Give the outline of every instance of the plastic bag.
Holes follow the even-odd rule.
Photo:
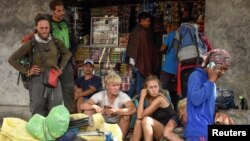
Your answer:
[[[59,137],[61,136],[68,130],[70,118],[70,114],[68,110],[67,110],[65,106],[61,105],[53,108],[52,109],[45,120],[46,124],[48,128],[48,130],[50,134],[54,139]]]
[[[27,125],[27,129],[31,135],[32,134],[35,137],[39,139],[45,141],[43,140],[49,141],[53,140],[63,135],[67,130],[69,125],[70,115],[68,111],[65,106],[61,105],[60,105],[53,108],[52,109],[47,117],[45,118],[42,116],[38,114],[35,114],[29,121]]]
[[[45,118],[42,116],[38,114],[36,114],[32,116],[29,121],[26,128],[31,135],[39,139],[40,140],[44,140],[42,141],[48,140],[50,141],[54,139],[50,136],[50,133],[49,133],[45,124]]]
[[[4,118],[1,130],[0,136],[0,140],[3,141],[39,141],[31,135],[29,133],[26,129],[27,122],[21,119],[17,118],[13,118],[9,117],[11,118]]]

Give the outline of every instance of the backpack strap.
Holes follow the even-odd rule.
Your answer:
[[[168,90],[162,89],[159,91],[163,94],[161,96],[165,98],[166,100],[170,105],[174,110],[174,107],[172,103],[170,95]]]
[[[55,47],[56,45],[57,51],[57,65],[58,65],[60,58],[61,60],[60,51],[60,47],[58,39],[57,39],[53,37],[52,38],[52,39],[54,43]]]
[[[33,38],[29,38],[31,46],[31,50],[29,52],[29,56],[28,54],[29,58],[28,60],[29,62],[29,68],[33,67],[32,66],[33,60],[34,47],[36,43],[35,39],[32,37]],[[25,75],[20,72],[18,74],[17,85],[19,85],[20,79],[22,77],[27,77]],[[23,40],[21,41],[24,43],[25,43]],[[30,79],[28,76],[27,79]],[[27,43],[27,40],[26,41]]]

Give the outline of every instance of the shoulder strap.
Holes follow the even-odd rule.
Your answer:
[[[53,36],[52,39],[58,51],[59,51],[59,46],[58,39],[54,38]]]
[[[38,47],[38,42],[37,41],[33,41],[35,42],[34,47],[35,48],[37,48],[38,52],[40,55],[41,62],[44,64],[46,64],[46,61],[43,55],[40,47]]]
[[[161,89],[163,90],[160,90],[162,94],[161,96],[165,98],[168,103],[169,103],[172,108],[174,108],[173,103],[172,103],[170,95],[168,90],[167,90]]]
[[[33,37],[31,40],[31,50],[29,54],[29,58],[30,66],[31,68],[33,61],[33,55],[35,47],[37,43]]]
[[[59,43],[58,39],[57,39],[53,37],[52,38],[53,41],[55,46],[56,46],[57,50],[57,65],[60,59],[60,50],[59,45],[60,47]]]
[[[34,47],[36,43],[35,39],[33,38],[30,39],[31,45],[31,49],[28,56],[29,58],[28,57],[29,64],[29,68],[31,68],[33,63],[33,59]],[[17,84],[18,86],[20,81],[21,75],[24,76],[21,72],[20,72],[19,72],[17,80]]]

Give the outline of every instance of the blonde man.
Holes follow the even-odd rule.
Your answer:
[[[80,107],[85,113],[86,114],[90,115],[96,113],[102,113],[104,116],[106,122],[111,123],[117,123],[121,129],[121,130],[123,134],[123,138],[125,138],[127,134],[129,129],[130,119],[131,115],[135,113],[136,112],[136,108],[134,104],[128,95],[120,90],[120,86],[122,81],[120,76],[113,72],[111,72],[106,76],[104,81],[106,90],[101,91],[93,95],[90,99],[83,103]]]

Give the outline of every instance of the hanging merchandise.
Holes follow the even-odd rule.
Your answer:
[[[119,9],[118,13],[119,12],[118,14],[119,18],[119,33],[128,33],[129,31],[129,21],[131,14],[131,6],[125,5],[121,6],[120,5],[118,9]]]
[[[166,3],[165,1],[164,8],[165,6],[164,10],[165,8],[164,13],[164,27],[166,27],[166,25],[172,22],[172,2],[168,1]]]
[[[92,17],[91,20],[91,26],[90,41],[90,45],[101,46],[118,46],[118,26],[119,18],[117,17]]]

